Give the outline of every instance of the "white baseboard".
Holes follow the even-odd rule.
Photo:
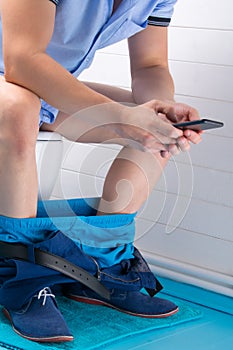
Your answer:
[[[174,280],[180,282],[189,284],[211,291],[231,297],[233,297],[233,277],[228,275],[221,274],[217,272],[201,268],[194,265],[186,264],[167,258],[146,252],[142,250],[141,251],[143,255],[149,264],[153,273],[156,275]]]

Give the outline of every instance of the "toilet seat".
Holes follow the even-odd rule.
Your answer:
[[[62,136],[59,134],[55,132],[41,131],[39,131],[37,139],[37,141],[62,141]]]

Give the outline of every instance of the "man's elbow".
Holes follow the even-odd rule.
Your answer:
[[[20,69],[20,63],[22,60],[23,59],[18,56],[20,55],[12,54],[5,54],[4,57],[4,70],[5,80],[8,82],[15,82],[15,79],[17,79],[17,73]]]
[[[4,73],[5,79],[6,81],[11,83],[20,84],[20,86],[22,82],[22,78],[25,73],[25,69],[26,71],[28,69],[30,60],[29,57],[22,52],[17,53],[13,52],[14,53],[10,52],[4,55]]]

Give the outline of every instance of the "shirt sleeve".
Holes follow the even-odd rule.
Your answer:
[[[159,1],[151,15],[150,15],[148,19],[148,23],[149,25],[162,26],[166,27],[170,24],[171,18],[173,14],[174,10],[174,6],[177,1],[178,0],[163,0]]]
[[[60,0],[48,0],[54,3],[56,5],[58,5]]]

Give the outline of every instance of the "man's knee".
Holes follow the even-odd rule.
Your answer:
[[[4,104],[0,108],[0,142],[2,149],[6,149],[10,152],[16,153],[19,155],[32,150],[35,146],[37,136],[39,127],[39,119],[40,105],[39,98],[28,91],[28,93],[23,93],[16,96],[10,96],[4,100]]]

